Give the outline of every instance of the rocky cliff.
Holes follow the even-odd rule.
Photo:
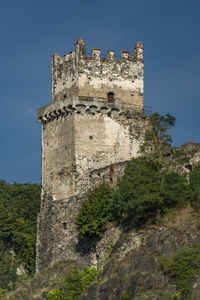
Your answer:
[[[161,270],[160,263],[163,257],[172,257],[177,250],[185,248],[190,248],[194,245],[200,245],[200,222],[199,215],[189,206],[183,209],[174,211],[167,215],[157,224],[149,226],[140,230],[128,230],[124,231],[123,228],[118,229],[120,235],[118,240],[115,245],[111,245],[110,249],[104,249],[104,253],[107,254],[101,274],[98,277],[80,297],[75,299],[85,300],[132,299],[191,299],[189,298],[175,298],[178,293],[174,280],[168,276]],[[47,269],[36,277],[25,283],[16,290],[12,295],[16,299],[22,299],[39,300],[46,299],[46,296],[50,290],[60,285],[59,278],[69,275],[76,262],[62,262],[49,269]],[[192,294],[196,300],[200,298],[200,271],[192,284]],[[116,230],[115,227],[107,229],[106,235]]]
[[[153,225],[146,225],[139,229],[124,225],[117,225],[117,222],[109,223],[106,232],[98,239],[85,239],[80,246],[85,248],[81,255],[87,255],[87,250],[93,253],[96,267],[101,269],[100,275],[90,285],[79,297],[71,298],[62,297],[57,299],[101,300],[114,299],[153,299],[163,300],[196,299],[200,299],[200,223],[199,214],[194,206],[189,203],[183,207],[176,207],[172,209],[162,217],[158,217]],[[48,292],[54,288],[60,288],[62,284],[60,278],[69,276],[75,266],[79,266],[79,262],[75,261],[63,261],[52,268],[46,270],[27,282],[22,284],[15,292],[10,294],[15,299],[31,299],[29,300],[55,299],[53,298],[47,298]],[[176,160],[176,170],[180,173],[190,173],[195,165],[200,162],[200,144],[188,143],[178,148],[166,148],[162,156],[168,157],[173,168],[173,161]]]
[[[200,220],[198,215],[194,213],[190,207],[188,207],[165,218],[160,224],[138,231],[133,230],[129,232],[123,233],[113,249],[112,253],[109,260],[98,278],[79,299],[94,299],[98,300],[117,299],[177,299],[171,298],[177,294],[176,286],[173,280],[162,272],[160,266],[161,259],[164,257],[171,257],[177,250],[200,243]],[[195,299],[200,299],[200,272],[194,281],[192,293]]]

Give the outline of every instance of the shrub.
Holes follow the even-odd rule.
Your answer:
[[[0,300],[5,300],[5,291],[4,290],[0,288]]]
[[[46,298],[48,300],[60,300],[64,299],[64,292],[59,289],[55,289],[51,290],[47,295]]]
[[[46,297],[47,300],[55,299],[56,300],[77,300],[78,298],[82,293],[88,287],[92,281],[94,281],[100,272],[93,267],[94,268],[85,267],[83,271],[81,272],[75,267],[72,272],[71,276],[69,276],[64,279],[62,287],[59,289],[54,289],[49,292]]]
[[[176,295],[163,294],[157,297],[156,300],[181,300],[181,297],[179,293],[174,294]]]
[[[174,161],[175,159],[177,163],[180,164],[188,163],[189,162],[189,158],[187,157],[185,152],[184,151],[180,149],[177,149],[173,152],[172,157]]]
[[[76,268],[73,269],[72,276],[71,276],[65,279],[64,288],[65,286],[66,292],[65,296],[67,300],[74,300],[78,299],[79,295],[81,295],[84,290],[89,286],[92,281],[94,281],[99,273],[93,266],[93,268],[85,267],[83,271],[81,272]]]
[[[81,209],[77,219],[77,223],[78,229],[82,236],[99,236],[106,228],[106,223],[112,219],[111,211],[112,197],[112,189],[108,184],[104,183],[92,191],[89,192],[88,196]]]
[[[147,155],[153,156],[154,158],[157,157],[157,158],[162,156],[162,151],[164,147],[171,144],[172,140],[172,139],[169,133],[169,130],[175,126],[175,118],[169,114],[162,116],[157,113],[155,113],[150,116],[149,117],[150,126],[149,126],[148,130],[146,130],[144,143],[141,148],[141,152],[145,153]]]
[[[191,198],[191,202],[193,206],[194,206],[197,211],[200,211],[200,164],[196,165],[190,175],[190,180]]]
[[[160,267],[162,271],[173,279],[176,285],[177,290],[179,291],[181,295],[181,299],[188,299],[186,300],[192,299],[192,287],[196,278],[198,270],[199,270],[200,266],[200,246],[199,244],[189,248],[184,248],[177,251],[175,253],[171,258],[163,258],[160,263]]]
[[[162,175],[161,173],[161,182],[160,191],[161,195],[163,198],[163,204],[162,211],[164,212],[169,209],[178,206],[182,206],[188,202],[189,201],[190,193],[190,188],[185,177],[184,176],[174,172],[170,172]]]
[[[1,210],[0,219],[0,237],[5,245],[6,249],[13,249],[17,257],[27,270],[30,274],[34,272],[35,260],[36,231],[37,215],[39,211],[40,203],[40,186],[36,184],[21,184],[15,183],[11,185],[0,179],[0,212]]]
[[[112,211],[115,218],[121,221],[133,221],[134,217],[134,223],[138,224],[146,222],[150,218],[154,216],[159,208],[161,208],[162,204],[162,199],[159,194],[158,189],[160,185],[160,175],[159,177],[160,166],[151,162],[146,161],[142,158],[138,158],[132,160],[128,165],[122,178],[119,180],[113,199]]]
[[[2,240],[0,240],[0,289],[4,289],[11,290],[15,288],[18,277],[18,276],[16,273],[16,268],[14,260],[12,259],[12,255],[6,250],[4,245],[3,244]]]
[[[149,221],[154,221],[156,216],[163,213],[167,210],[178,205],[182,205],[188,201],[188,187],[186,179],[182,176],[173,172],[169,173],[163,172],[160,164],[156,161],[148,160],[143,157],[139,158],[133,159],[126,168],[124,174],[119,181],[113,197],[112,211],[114,218],[122,222],[132,222],[136,225],[139,226]]]

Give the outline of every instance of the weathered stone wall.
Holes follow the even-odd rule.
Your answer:
[[[113,51],[107,51],[107,58],[100,58],[100,50],[97,48],[92,48],[92,57],[85,56],[84,43],[82,40],[78,40],[76,44],[76,50],[66,55],[62,59],[58,54],[54,54],[52,60],[52,103],[73,95],[82,96],[87,96],[107,98],[107,92],[113,92],[116,98],[122,99],[124,103],[130,106],[135,105],[143,105],[143,70],[144,66],[143,61],[143,47],[140,42],[136,43],[134,53],[130,55],[128,51],[122,50],[121,59],[115,59]]]
[[[73,176],[75,168],[75,148],[74,125],[74,116],[70,115],[66,118],[61,118],[55,122],[50,122],[46,125],[43,126],[42,133],[42,192],[52,196],[54,200],[68,197],[72,195],[74,189],[73,184],[74,180]]]
[[[94,254],[94,250],[92,245],[87,245],[85,241],[80,240],[76,227],[76,217],[85,196],[88,190],[104,181],[109,181],[113,185],[116,181],[118,176],[121,176],[127,163],[132,157],[136,157],[142,141],[145,129],[147,125],[147,120],[142,111],[134,110],[122,110],[123,103],[119,101],[115,103],[105,103],[97,99],[93,99],[92,104],[86,100],[81,101],[78,97],[74,97],[48,105],[38,111],[38,119],[42,124],[42,201],[40,213],[38,219],[37,258],[37,272],[48,266],[52,265],[57,261],[68,258],[78,261],[78,265],[98,265],[103,260],[99,250],[99,255]],[[110,239],[106,237],[105,246],[110,243]]]
[[[133,55],[129,55],[128,51],[123,51],[121,60],[114,60],[114,52],[108,51],[106,59],[100,58],[100,50],[96,48],[92,50],[92,57],[85,57],[85,44],[80,38],[76,44],[76,50],[62,58],[54,53],[52,61],[52,103],[38,110],[37,120],[42,123],[42,184],[41,207],[38,219],[37,250],[36,268],[37,272],[63,259],[75,260],[79,265],[100,265],[104,258],[101,249],[108,246],[115,234],[108,235],[100,244],[89,241],[81,240],[76,229],[76,217],[88,190],[104,181],[108,181],[114,185],[118,176],[122,175],[128,161],[137,156],[144,136],[144,132],[148,122],[144,112],[143,99],[143,48],[140,42],[136,43]],[[115,93],[114,97],[107,97],[108,92]]]
[[[92,100],[92,105],[88,106],[87,101],[80,101],[77,96],[72,99],[67,99],[48,106],[38,111],[38,120],[43,121],[42,132],[42,192],[53,197],[54,200],[66,199],[78,194],[85,193],[91,185],[91,172],[122,162],[127,161],[137,156],[146,123],[146,118],[142,111],[121,111],[122,103],[118,102],[105,104],[97,100]]]
[[[59,200],[55,201],[50,195],[43,195],[41,209],[38,218],[37,253],[36,262],[37,260],[36,269],[37,273],[46,268],[52,266],[58,261],[67,259],[73,261],[81,268],[86,265],[89,266],[101,267],[105,259],[106,250],[110,245],[111,243],[115,243],[119,236],[120,231],[116,228],[112,228],[111,232],[108,231],[106,235],[102,239],[98,241],[95,239],[82,239],[77,230],[76,223],[76,219],[81,206],[87,194],[82,192],[80,195],[74,196],[67,199]],[[110,166],[94,171],[89,174],[92,176],[85,178],[80,178],[81,182],[80,186],[84,187],[84,185],[92,187],[103,181],[112,178],[113,182],[117,181],[117,176],[122,175],[127,162],[115,164],[115,170],[114,174],[110,172]]]

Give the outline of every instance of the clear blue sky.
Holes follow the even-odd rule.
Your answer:
[[[76,39],[81,37],[86,41],[87,52],[93,47],[100,47],[103,52],[114,49],[118,54],[122,48],[132,51],[136,41],[141,40],[144,46],[145,78],[145,105],[153,107],[153,111],[162,114],[169,113],[176,117],[176,126],[172,133],[175,146],[188,141],[200,142],[199,134],[200,88],[200,0],[194,0],[114,0],[56,0],[1,0],[0,5],[0,39],[1,43],[0,52],[0,96],[1,102],[0,135],[1,139],[0,158],[0,177],[10,182],[40,182],[41,170],[41,142],[40,125],[36,123],[36,110],[40,107],[50,103],[51,99],[50,92],[51,55],[56,51],[62,56],[73,49]]]

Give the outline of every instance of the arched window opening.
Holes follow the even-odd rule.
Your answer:
[[[115,96],[113,92],[108,92],[107,95],[108,102],[114,102],[115,98]]]

